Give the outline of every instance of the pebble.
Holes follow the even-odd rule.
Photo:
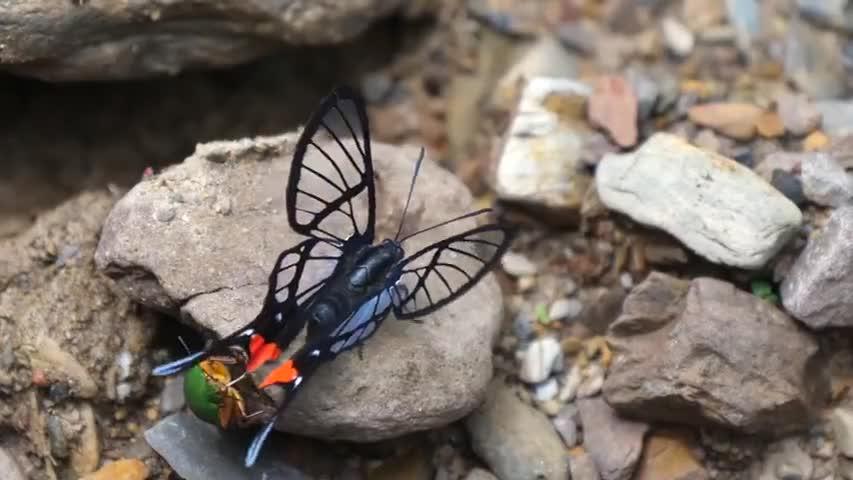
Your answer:
[[[579,365],[575,364],[566,374],[562,387],[558,395],[559,402],[568,402],[573,401],[583,380],[583,373]]]
[[[827,147],[830,143],[830,139],[824,132],[817,130],[808,135],[803,142],[803,151],[808,152],[818,151]]]
[[[688,118],[697,125],[713,129],[717,132],[738,140],[750,140],[755,136],[757,123],[760,117],[764,114],[764,110],[752,104],[740,103],[721,102],[695,105],[688,110]]]
[[[567,447],[571,448],[577,445],[579,441],[578,427],[579,421],[579,415],[577,407],[573,404],[568,404],[560,409],[556,416],[552,419],[552,423]]]
[[[538,269],[536,265],[524,255],[519,253],[508,251],[503,256],[501,259],[501,264],[504,271],[510,275],[517,277],[532,276],[538,272]]]
[[[551,372],[562,366],[563,356],[560,344],[554,337],[546,336],[532,341],[528,346],[524,353],[520,373],[520,379],[528,383],[538,383],[543,382],[550,376]]]
[[[534,397],[538,402],[545,402],[551,400],[557,396],[559,390],[559,386],[556,379],[552,378],[542,383],[535,386]]]
[[[837,207],[847,203],[853,198],[853,179],[833,157],[825,153],[815,152],[803,157],[801,175],[804,195],[813,202],[824,206]]]
[[[693,50],[695,43],[695,39],[693,33],[682,23],[673,17],[666,17],[661,21],[661,26],[664,39],[669,50],[676,55],[682,57],[688,56]]]
[[[776,109],[781,119],[786,131],[795,136],[804,136],[815,130],[820,126],[822,115],[816,108],[806,95],[786,92],[779,94],[776,98]]]
[[[853,410],[844,406],[833,409],[829,417],[834,435],[834,439],[839,451],[849,458],[853,458]]]
[[[785,134],[785,128],[781,118],[777,112],[766,112],[761,114],[756,121],[756,129],[760,136],[767,138],[778,138]]]
[[[639,223],[659,228],[671,234],[689,248],[712,262],[747,269],[760,268],[782,248],[799,229],[802,222],[802,214],[797,206],[752,171],[730,159],[695,147],[673,134],[660,132],[653,135],[638,149],[631,153],[605,155],[595,173],[596,188],[603,203],[609,208],[627,215]]]
[[[551,320],[558,321],[566,319],[574,319],[583,311],[583,303],[579,300],[575,298],[560,298],[551,304],[548,315]]]
[[[812,329],[820,330],[829,327],[853,327],[853,291],[850,287],[853,283],[853,206],[843,206],[834,210],[819,235],[812,237],[787,274],[780,287],[780,293],[785,310]]]
[[[623,272],[619,277],[620,284],[623,288],[628,289],[632,288],[634,284],[633,278],[629,272]]]
[[[647,424],[620,417],[601,396],[578,400],[578,409],[584,434],[584,447],[588,449],[603,480],[627,480],[631,479],[643,449],[643,439],[649,428]]]
[[[584,105],[591,92],[588,85],[567,78],[545,77],[534,77],[526,84],[511,122],[497,163],[495,185],[496,193],[501,199],[538,205],[568,214],[578,211],[589,184],[589,177],[581,171],[583,139],[581,132],[585,125],[584,116]]]
[[[472,448],[477,455],[484,460],[497,477],[503,479],[565,479],[569,468],[569,460],[562,441],[549,420],[545,415],[518,398],[513,389],[504,384],[505,379],[498,377],[493,380],[485,397],[485,403],[466,418],[465,423],[471,439]]]
[[[60,458],[67,458],[69,454],[68,440],[67,439],[62,425],[62,421],[57,415],[48,415],[46,423],[46,428],[50,444],[51,455]]]
[[[163,416],[173,413],[183,408],[185,404],[184,388],[183,383],[183,374],[165,378],[164,385],[160,395],[160,411]]]
[[[141,461],[137,459],[122,459],[107,463],[97,471],[83,477],[79,480],[144,480],[148,478],[149,472],[147,466]]]
[[[636,145],[638,134],[637,127],[638,101],[631,84],[621,76],[607,75],[598,78],[594,84],[592,93],[587,101],[587,115],[592,124],[602,128],[608,133],[615,143],[624,148]]]

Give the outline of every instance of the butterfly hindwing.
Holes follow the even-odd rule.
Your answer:
[[[400,285],[405,287],[406,293],[401,293],[402,287],[394,288],[393,305],[395,316],[399,319],[410,319],[431,313],[456,299],[475,285],[496,263],[511,243],[513,231],[499,225],[492,224],[478,227],[450,237],[426,247],[403,260],[400,265]]]
[[[318,109],[308,121],[297,143],[286,192],[286,207],[291,228],[301,234],[326,240],[339,245],[352,236],[360,237],[368,244],[373,243],[375,218],[375,191],[367,114],[362,98],[349,88],[338,88],[325,98]]]
[[[261,345],[275,338],[278,349],[284,350],[304,327],[304,320],[301,324],[298,316],[292,314],[296,308],[320,288],[333,271],[341,254],[340,250],[315,238],[310,238],[280,253],[268,277],[268,290],[261,312],[248,324],[225,337],[214,341],[204,350],[190,354],[180,359],[156,367],[152,373],[158,376],[175,374],[214,354],[227,354],[230,346],[241,346],[253,353]]]

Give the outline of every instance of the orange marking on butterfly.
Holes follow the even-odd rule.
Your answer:
[[[292,382],[299,377],[299,372],[297,368],[295,368],[294,363],[292,359],[289,359],[277,367],[271,372],[267,376],[258,387],[262,389],[276,383],[288,383]]]
[[[256,349],[252,354],[246,368],[247,372],[252,372],[268,361],[277,359],[281,353],[280,349],[274,342],[258,344]]]

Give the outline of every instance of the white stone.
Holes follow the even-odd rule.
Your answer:
[[[581,201],[589,182],[580,171],[580,155],[583,144],[583,138],[567,119],[561,117],[561,113],[545,106],[546,99],[573,96],[588,97],[591,91],[589,86],[580,82],[564,78],[546,77],[537,77],[530,80],[523,90],[514,118],[511,122],[498,164],[496,174],[496,190],[498,195],[505,200],[526,202],[540,204],[550,208],[579,209]]]
[[[547,381],[538,385],[535,387],[534,396],[537,401],[544,402],[552,399],[556,397],[559,391],[559,387],[556,379],[552,378]]]
[[[689,55],[693,50],[695,43],[695,39],[693,33],[683,24],[673,17],[667,17],[663,19],[661,24],[663,36],[667,46],[672,52],[681,57]]]
[[[760,269],[798,230],[802,221],[802,214],[795,204],[749,169],[726,157],[694,147],[677,136],[663,132],[652,135],[637,151],[626,154],[606,154],[597,169],[595,181],[598,193],[604,205],[629,216],[637,222],[664,230],[678,239],[686,246],[712,262],[747,269]]]
[[[521,380],[530,383],[539,383],[545,381],[550,375],[557,365],[562,363],[562,351],[559,342],[554,338],[549,336],[540,338],[531,342],[525,351],[521,367],[520,376]]]
[[[557,321],[565,319],[571,319],[577,317],[583,309],[583,304],[578,299],[572,298],[560,298],[553,302],[550,307],[548,316],[552,320]]]
[[[803,157],[801,166],[802,176],[803,194],[811,201],[824,206],[837,207],[849,202],[853,196],[853,179],[839,163],[832,156],[819,152]]]
[[[537,272],[537,267],[529,258],[522,254],[510,251],[507,251],[501,259],[501,265],[504,271],[508,274],[517,277],[534,276]]]

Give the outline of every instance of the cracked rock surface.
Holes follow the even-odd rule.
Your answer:
[[[271,53],[285,44],[308,45],[332,44],[351,39],[365,30],[372,21],[391,13],[401,5],[400,0],[360,0],[347,2],[266,0],[249,2],[238,0],[193,1],[183,0],[165,2],[150,0],[128,2],[119,0],[93,1],[70,1],[35,0],[24,2],[0,2],[0,68],[20,74],[52,81],[123,79],[176,74],[189,69],[225,67],[246,62]]]
[[[192,323],[223,336],[251,320],[260,309],[270,268],[279,252],[305,238],[288,230],[283,194],[297,134],[203,144],[185,161],[139,183],[115,206],[105,224],[96,256],[98,266],[108,272],[131,297],[146,305],[177,313]],[[490,274],[466,295],[424,319],[422,324],[398,321],[391,315],[377,334],[364,345],[363,360],[349,352],[319,370],[279,420],[280,430],[321,438],[373,441],[446,424],[464,416],[480,403],[492,373],[491,347],[498,330],[502,311],[498,284]],[[472,209],[472,196],[457,178],[427,159],[423,164],[412,201],[406,231],[434,224]],[[394,237],[418,150],[373,143],[373,152],[377,190],[377,238]],[[415,237],[403,246],[409,253],[474,224],[462,222]]]

